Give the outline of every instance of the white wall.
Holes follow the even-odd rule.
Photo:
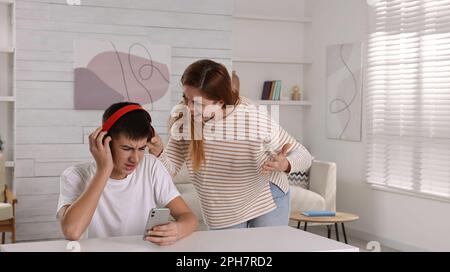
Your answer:
[[[67,167],[75,163],[86,160],[90,157],[86,137],[101,121],[101,111],[75,111],[73,97],[73,41],[80,38],[121,40],[147,40],[155,44],[168,44],[172,46],[172,94],[172,105],[181,98],[179,79],[186,66],[200,58],[210,58],[223,63],[231,70],[231,54],[232,0],[176,0],[172,1],[156,0],[107,0],[83,0],[81,6],[67,6],[65,0],[16,0],[17,4],[16,16],[17,26],[17,134],[15,180],[15,190],[19,200],[17,208],[18,240],[44,239],[61,237],[55,215],[59,189],[59,174]],[[166,109],[152,111],[152,117],[156,130],[164,137],[167,131],[166,125],[170,112]]]
[[[301,19],[304,15],[304,0],[234,0],[233,18],[232,49],[233,58],[258,59],[296,60],[304,58],[304,29],[310,25],[291,21],[263,20],[262,18]],[[289,97],[293,86],[298,85],[303,89],[305,65],[300,64],[249,62],[239,62],[233,61],[233,68],[240,78],[241,88],[241,94],[255,101],[260,100],[264,81],[275,80],[281,80],[281,91],[283,96]],[[302,115],[307,108],[300,106],[279,106],[279,112],[280,116],[279,120],[282,127],[287,130],[290,134],[303,142]],[[243,19],[242,16],[251,16],[260,18],[256,20]]]
[[[313,21],[311,27],[310,32],[306,34],[309,41],[306,45],[306,55],[313,60],[313,65],[305,77],[308,98],[312,103],[311,110],[305,113],[305,139],[313,154],[317,159],[336,161],[338,168],[337,201],[337,210],[357,213],[361,219],[347,225],[349,232],[368,240],[378,240],[386,245],[402,250],[419,250],[446,251],[450,250],[450,218],[448,214],[450,210],[450,203],[424,199],[382,191],[373,190],[365,182],[365,118],[363,118],[363,142],[350,142],[327,139],[326,134],[325,114],[326,110],[325,75],[326,64],[325,59],[326,46],[332,44],[365,41],[368,30],[368,16],[369,8],[364,0],[347,0],[343,1],[325,0],[308,0],[308,7]]]

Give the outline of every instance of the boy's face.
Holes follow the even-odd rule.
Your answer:
[[[111,178],[116,179],[122,179],[133,172],[141,161],[144,155],[147,144],[147,137],[139,140],[132,140],[126,136],[121,134],[110,142],[112,143],[111,149],[114,165],[114,169],[111,175]]]

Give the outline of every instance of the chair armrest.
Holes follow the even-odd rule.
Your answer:
[[[5,190],[6,201],[11,204],[13,205],[17,204],[18,201],[17,200],[16,196],[14,196],[14,195],[7,187]]]
[[[322,196],[325,200],[325,206],[326,210],[330,210],[335,211],[336,209],[336,164],[333,162],[329,162],[314,160],[312,163],[310,170],[309,182],[309,189],[317,193]]]

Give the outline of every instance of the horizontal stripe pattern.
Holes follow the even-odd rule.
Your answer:
[[[171,137],[159,158],[172,176],[176,175],[185,161],[191,178],[199,196],[206,223],[212,228],[223,228],[244,222],[270,212],[276,208],[270,189],[270,182],[274,183],[286,193],[289,189],[287,174],[280,172],[275,172],[265,175],[261,173],[261,167],[271,154],[277,154],[285,144],[292,144],[287,158],[291,165],[291,172],[305,171],[311,166],[311,154],[299,143],[275,122],[271,120],[266,112],[257,111],[253,103],[246,98],[242,98],[240,104],[225,118],[221,120],[211,120],[206,123],[203,130],[204,138],[205,162],[198,172],[194,172],[192,162],[189,155],[189,140],[175,140]],[[214,137],[214,129],[224,127],[240,128],[232,130],[234,137],[220,140]],[[236,137],[243,131],[243,139]],[[227,131],[228,136],[231,131]]]

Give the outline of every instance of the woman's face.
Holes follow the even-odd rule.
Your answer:
[[[206,121],[210,119],[215,116],[215,112],[220,110],[223,106],[223,102],[219,101],[211,100],[202,95],[201,91],[197,88],[185,85],[183,87],[183,98],[184,102],[188,107],[190,111],[192,118],[200,118],[200,115],[203,121]]]

